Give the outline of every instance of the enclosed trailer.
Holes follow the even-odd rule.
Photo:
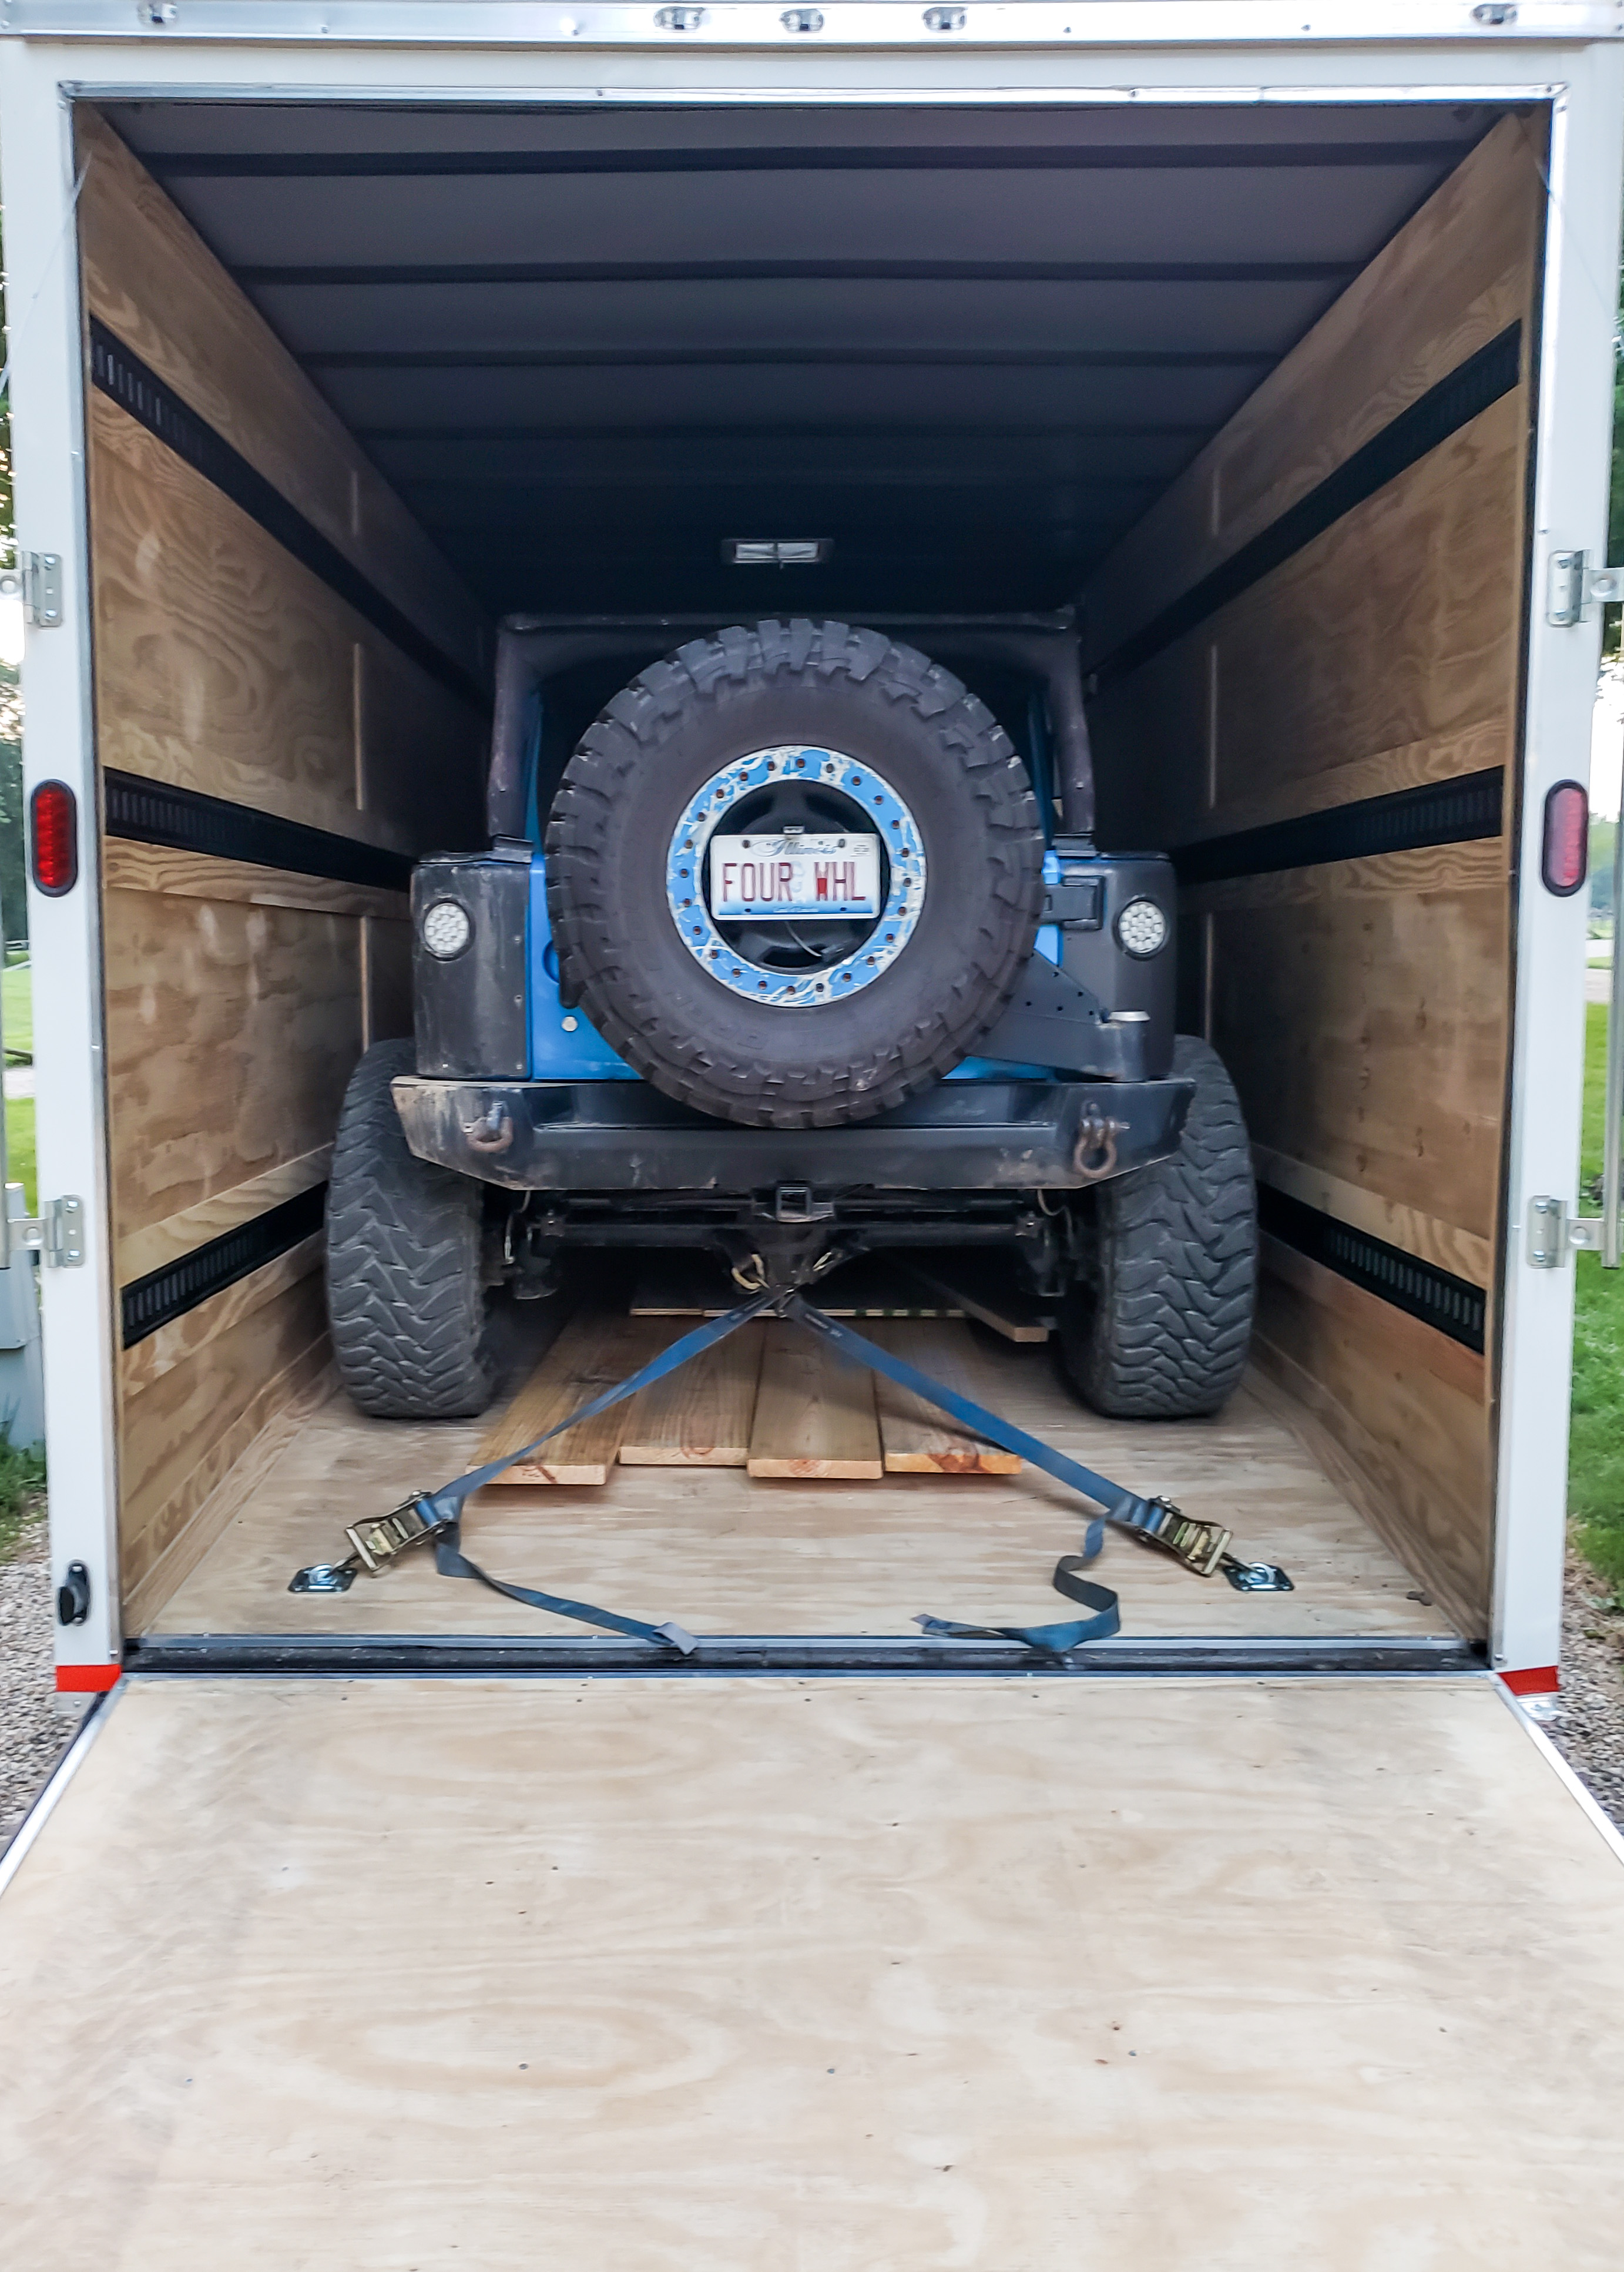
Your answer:
[[[99,2059],[75,2248],[146,2261],[436,2261],[466,2231],[481,2262],[530,2261],[539,2213],[580,2253],[634,2261],[1055,2263],[1076,2248],[1086,2184],[1108,2184],[1108,2261],[1231,2262],[1456,2261],[1506,2244],[1600,2264],[1616,2230],[1615,2051],[1590,2020],[1617,1981],[1618,1858],[1505,1701],[1557,1685],[1586,929],[1568,831],[1587,766],[1605,536],[1624,97],[1623,15],[1589,0],[1286,10],[1271,0],[631,8],[11,0],[0,95],[30,795],[47,1401],[60,1685],[111,1690],[0,1914],[32,2049],[11,2186],[42,2263],[65,2112]],[[1027,1472],[809,1481],[794,1469],[620,1464],[607,1481],[485,1493],[467,1534],[505,1581],[684,1621],[701,1646],[681,1667],[407,1562],[335,1595],[287,1590],[354,1522],[473,1462],[483,1424],[365,1420],[333,1386],[319,1240],[340,1096],[365,1048],[410,1033],[411,865],[484,846],[496,626],[701,622],[1032,619],[1070,606],[1080,622],[1103,847],[1171,852],[1180,878],[1180,1022],[1230,1065],[1250,1131],[1263,1251],[1252,1369],[1222,1415],[1163,1427],[1072,1409],[1039,1343],[983,1342],[977,1378],[1013,1419],[1144,1494],[1166,1492],[1292,1573],[1291,1593],[1241,1591],[1117,1542],[1099,1566],[1123,1600],[1123,1634],[1066,1655],[914,1632],[915,1611],[1024,1627],[1078,1532],[1076,1503]],[[454,1992],[423,1962],[423,1912],[450,1892],[475,1942]],[[1096,2047],[1067,1967],[1079,1928],[1117,1999]],[[477,2132],[494,2199],[458,2208],[447,2143]],[[622,679],[584,654],[560,715],[584,722]],[[320,2134],[369,2092],[365,2173]],[[629,2167],[637,2231],[622,2248],[603,2222]]]

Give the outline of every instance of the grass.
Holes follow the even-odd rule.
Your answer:
[[[42,1450],[22,1451],[12,1446],[7,1435],[0,1431],[0,1564],[10,1559],[41,1512],[40,1495],[45,1483],[45,1466]]]
[[[12,1098],[5,1102],[5,1132],[7,1179],[25,1185],[27,1212],[36,1214],[38,1199],[35,1146],[35,1109],[33,1098]]]
[[[3,1029],[4,1048],[9,1056],[33,1055],[33,1028],[30,965],[24,963],[8,967],[0,972],[0,1026]]]
[[[1576,1254],[1576,1299],[1568,1500],[1577,1545],[1605,1581],[1624,1600],[1624,1271],[1604,1271],[1594,1253]],[[1581,1172],[1582,1186],[1601,1170],[1605,1119],[1606,1005],[1588,1005]]]

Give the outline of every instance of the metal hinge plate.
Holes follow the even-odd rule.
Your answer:
[[[1601,1219],[1570,1217],[1564,1200],[1549,1195],[1537,1195],[1529,1201],[1527,1229],[1527,1260],[1534,1268],[1559,1268],[1574,1251],[1600,1251],[1602,1227]]]
[[[19,1252],[37,1251],[49,1267],[80,1267],[86,1259],[84,1237],[85,1210],[79,1197],[68,1195],[46,1203],[37,1218],[26,1214],[23,1185],[10,1183],[4,1186],[5,1211],[0,1221],[0,1267],[6,1267]]]
[[[1597,604],[1624,600],[1624,567],[1591,567],[1584,550],[1554,551],[1549,557],[1546,619],[1554,627],[1576,624],[1592,617]]]
[[[63,562],[59,554],[26,551],[19,553],[16,567],[0,573],[0,594],[21,597],[26,622],[41,628],[58,627],[63,620]]]

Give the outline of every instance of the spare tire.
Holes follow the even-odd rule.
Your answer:
[[[876,631],[798,621],[731,629],[690,643],[636,677],[587,730],[563,775],[546,833],[548,905],[563,991],[629,1064],[663,1092],[712,1115],[750,1125],[788,1129],[860,1121],[895,1106],[953,1068],[998,1019],[1032,949],[1041,904],[1043,842],[1036,804],[1017,753],[986,707],[945,669]]]

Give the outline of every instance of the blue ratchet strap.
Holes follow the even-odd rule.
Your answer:
[[[1186,1516],[1168,1501],[1140,1498],[939,1382],[792,1294],[784,1302],[782,1313],[982,1436],[1056,1478],[1100,1507],[1102,1519],[1164,1548],[1204,1576],[1223,1566],[1232,1535],[1219,1526]]]
[[[383,1519],[346,1528],[353,1552],[340,1564],[312,1566],[295,1573],[288,1590],[302,1592],[346,1591],[360,1567],[373,1574],[412,1545],[433,1542],[439,1574],[474,1580],[520,1603],[691,1655],[698,1645],[693,1636],[672,1620],[656,1626],[587,1603],[509,1583],[494,1577],[461,1552],[460,1523],[466,1498],[513,1466],[530,1458],[549,1441],[622,1402],[715,1345],[774,1304],[775,1296],[765,1292],[682,1337],[635,1374],[597,1396],[533,1440],[503,1457],[470,1470],[435,1492],[415,1494]]]
[[[1103,1536],[1103,1521],[1098,1518],[1090,1523],[1084,1553],[1061,1557],[1051,1580],[1055,1589],[1096,1611],[1092,1617],[1066,1623],[1029,1627],[975,1626],[921,1614],[913,1620],[927,1634],[959,1638],[1002,1639],[1060,1655],[1084,1643],[1109,1637],[1121,1631],[1120,1600],[1114,1590],[1081,1579],[1076,1573],[1099,1553]]]

